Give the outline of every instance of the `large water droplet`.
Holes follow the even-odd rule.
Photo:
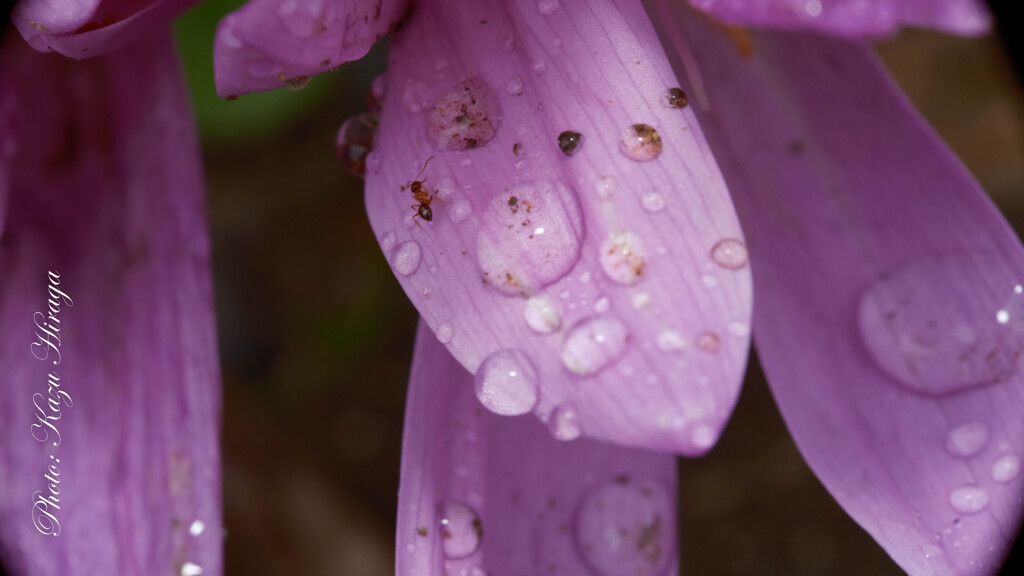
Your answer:
[[[569,441],[574,440],[580,437],[582,432],[579,421],[579,417],[574,407],[568,403],[563,403],[555,407],[550,414],[548,424],[549,430],[554,438],[563,441]]]
[[[421,249],[419,245],[416,241],[411,240],[400,243],[395,249],[391,257],[391,264],[395,272],[404,276],[409,276],[416,272],[420,264],[421,258]]]
[[[572,372],[582,375],[593,374],[607,367],[623,355],[627,349],[629,334],[627,327],[616,318],[609,316],[597,316],[587,318],[579,322],[570,329],[562,346],[561,357],[564,365]]]
[[[600,576],[653,576],[663,574],[671,559],[674,547],[675,511],[671,497],[661,483],[652,480],[618,477],[597,487],[587,495],[580,508],[576,526],[576,536],[580,552],[587,565]]]
[[[1022,467],[1022,460],[1018,455],[1009,454],[1001,457],[993,464],[991,474],[994,481],[1002,483],[1008,483],[1017,478],[1021,471]]]
[[[977,486],[971,485],[966,485],[953,490],[950,494],[949,501],[955,511],[961,514],[974,514],[986,508],[989,502],[989,496],[986,490]]]
[[[620,146],[620,151],[629,158],[638,161],[650,161],[661,155],[663,146],[659,133],[651,126],[644,124],[634,124],[624,129]]]
[[[637,283],[641,278],[646,266],[646,256],[641,242],[638,236],[628,231],[613,232],[605,239],[600,247],[599,260],[607,276],[616,282],[629,285]]]
[[[339,160],[345,170],[357,176],[362,177],[366,175],[366,157],[372,149],[375,135],[379,122],[379,116],[367,113],[354,116],[345,121],[339,130],[336,140],[336,152]]]
[[[513,349],[504,349],[496,352],[485,358],[477,370],[475,377],[475,386],[477,397],[486,408],[499,415],[511,416],[525,414],[532,410],[537,404],[539,397],[538,379],[536,370],[527,355],[521,351]]]
[[[968,422],[955,427],[948,434],[946,445],[947,450],[953,455],[964,458],[968,458],[977,454],[983,449],[988,442],[989,434],[987,427],[983,424],[979,422]]]
[[[712,259],[715,263],[723,268],[734,270],[741,269],[747,265],[748,259],[748,253],[746,247],[742,241],[732,238],[728,238],[718,242],[712,247],[711,254]]]
[[[500,124],[500,108],[497,100],[492,97],[490,89],[484,81],[478,77],[473,77],[455,86],[439,99],[430,111],[427,120],[427,135],[441,151],[459,151],[473,149],[484,146],[494,138]]]
[[[467,505],[458,502],[446,501],[439,506],[438,514],[440,531],[442,538],[442,545],[445,556],[449,558],[463,558],[475,552],[479,547],[483,534],[482,522],[474,509]]]
[[[524,316],[527,323],[530,328],[539,333],[550,333],[559,329],[561,325],[561,315],[560,308],[557,302],[545,295],[541,295],[528,300],[524,309]]]
[[[478,258],[484,281],[507,295],[519,295],[527,297],[564,276],[579,261],[583,231],[583,222],[580,209],[573,193],[559,182],[531,182],[516,186],[496,195],[481,216],[481,225],[477,239]]]
[[[928,395],[944,395],[1005,381],[1017,372],[1018,357],[1021,353],[1021,331],[1020,296],[1012,292],[1016,283],[1002,260],[986,253],[963,253],[915,261],[885,274],[862,295],[859,316],[861,332],[868,349],[881,368],[911,390]],[[1009,318],[1005,324],[997,320],[998,310],[1008,310]]]

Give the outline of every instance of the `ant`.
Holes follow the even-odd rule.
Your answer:
[[[410,205],[416,212],[412,219],[420,218],[432,223],[433,215],[431,204],[434,200],[438,199],[436,191],[431,192],[424,184],[427,178],[419,179],[434,156],[430,156],[424,164],[422,169],[412,182],[401,187],[402,192],[407,189],[411,190],[414,200],[418,203]]]

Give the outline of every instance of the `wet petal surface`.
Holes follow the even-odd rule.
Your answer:
[[[218,426],[220,398],[203,190],[196,137],[169,33],[161,33],[129,50],[82,62],[36,53],[10,35],[0,62],[0,105],[14,112],[0,130],[0,142],[14,143],[10,162],[0,157],[0,172],[8,175],[7,221],[0,244],[0,367],[4,399],[0,404],[0,530],[4,566],[12,575],[177,574],[221,573],[222,522],[220,512]],[[34,509],[35,494],[59,496],[59,502]],[[50,271],[59,274],[59,286],[52,283]]]
[[[535,2],[423,2],[393,43],[389,84],[374,151],[367,158],[367,206],[372,225],[404,289],[435,332],[444,325],[447,348],[473,373],[494,353],[513,349],[535,367],[539,396],[532,412],[548,422],[559,405],[572,405],[577,435],[693,455],[713,445],[735,402],[748,351],[751,286],[747,263],[723,267],[712,257],[712,248],[724,238],[743,240],[724,184],[689,107],[665,106],[677,81],[639,3],[606,1],[562,2],[540,8]],[[697,348],[699,336],[714,333],[721,342],[714,350]],[[518,390],[506,397],[529,398]],[[565,133],[581,135],[569,142]]]
[[[406,413],[397,538],[397,575],[402,576],[440,576],[456,574],[587,574],[597,576],[661,576],[676,573],[675,462],[674,457],[586,440],[569,443],[557,440],[532,418],[507,418],[484,411],[473,395],[473,376],[459,365],[421,322]]]
[[[900,96],[867,46],[806,35],[759,32],[751,35],[752,55],[743,57],[728,38],[688,9],[681,22],[703,69],[712,110],[700,117],[732,190],[745,229],[758,292],[754,326],[759,353],[780,409],[804,457],[837,500],[911,575],[991,575],[1000,564],[1020,526],[1024,479],[1019,473],[1024,444],[1024,377],[1018,369],[1024,334],[1024,254],[1017,238],[974,180]]]

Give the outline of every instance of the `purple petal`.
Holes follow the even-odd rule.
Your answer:
[[[593,574],[597,576],[651,576],[676,573],[675,502],[675,458],[586,440],[566,444],[551,438],[533,419],[499,417],[480,409],[473,394],[473,378],[449,355],[421,321],[409,393],[403,447],[396,554],[398,576],[443,576],[447,574]]]
[[[103,55],[137,40],[155,27],[165,25],[175,16],[195,4],[198,0],[150,0],[146,1],[128,0],[22,0],[16,7],[12,15],[12,21],[28,43],[38,51],[54,51],[69,57],[78,59]]]
[[[375,151],[367,157],[367,206],[372,224],[397,277],[429,325],[461,363],[477,375],[484,405],[502,414],[533,413],[548,421],[559,404],[574,404],[585,436],[641,447],[698,454],[712,447],[734,404],[747,356],[751,290],[742,237],[723,181],[683,95],[667,98],[677,82],[643,9],[636,2],[603,0],[588,3],[520,6],[501,2],[423,2],[393,45],[388,87]],[[421,181],[423,204],[414,199],[413,180]],[[655,128],[661,138],[655,142],[648,129],[640,124]],[[580,133],[578,145],[564,132]]]
[[[0,249],[0,365],[4,400],[0,405],[0,532],[4,565],[14,575],[137,575],[221,573],[221,531],[218,438],[220,401],[202,177],[187,99],[169,33],[162,32],[128,50],[80,63],[37,53],[11,38],[2,54],[0,102],[15,112],[13,124],[2,123],[0,142],[13,142],[17,152],[0,169],[9,175],[8,213]],[[49,495],[48,465],[59,470],[59,504],[33,508],[37,493]],[[42,329],[59,325],[60,344],[53,350],[39,338],[56,341]],[[37,403],[56,429],[39,425]]]
[[[1018,473],[1024,449],[1024,376],[1018,371],[1024,336],[1024,254],[1017,238],[970,175],[898,93],[867,46],[809,35],[753,32],[751,56],[743,58],[723,33],[687,9],[680,21],[703,69],[712,109],[700,118],[728,180],[748,236],[758,296],[754,323],[758,350],[783,415],[808,463],[839,502],[909,574],[993,574],[1021,524],[1023,476]]]
[[[331,70],[347,62],[359,59],[396,23],[406,10],[407,1],[401,0],[251,0],[244,7],[222,19],[218,29],[214,50],[215,77],[218,96],[231,96],[268,90],[284,86],[303,87],[310,76]]]
[[[772,27],[794,30],[808,30],[843,36],[879,36],[895,32],[902,26],[928,27],[963,35],[980,35],[989,31],[990,15],[983,2],[976,0],[689,0],[691,4],[729,23],[747,26]]]

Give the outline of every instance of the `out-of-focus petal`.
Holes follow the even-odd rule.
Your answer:
[[[38,51],[52,51],[77,59],[100,56],[135,41],[156,27],[167,24],[173,17],[195,4],[199,0],[21,0],[14,9],[11,20],[28,43]]]
[[[217,94],[224,97],[268,90],[284,86],[303,87],[310,76],[331,70],[347,62],[359,59],[396,23],[406,10],[407,0],[250,0],[243,8],[225,17],[219,25],[214,48],[214,63]]]
[[[13,103],[15,125],[5,127],[18,149],[7,167],[11,182],[6,226],[0,245],[0,364],[4,400],[0,405],[0,538],[5,568],[14,575],[187,574],[221,574],[221,536],[218,430],[220,400],[203,191],[196,138],[170,35],[164,31],[128,50],[81,63],[34,52],[12,37],[2,52],[0,100]],[[33,508],[37,491],[49,496],[51,481],[44,477],[51,465],[59,469],[59,509],[48,507],[60,528],[41,511]],[[43,328],[58,326],[46,316],[59,304],[59,353],[42,342]],[[39,425],[39,416],[49,417],[56,430]],[[59,287],[51,284],[49,271],[59,273]],[[54,286],[68,295],[67,300],[51,291]],[[59,390],[48,374],[59,376]]]
[[[398,279],[431,328],[463,365],[477,374],[485,404],[503,414],[531,412],[549,421],[561,406],[575,411],[584,436],[641,447],[699,455],[715,442],[735,403],[748,351],[751,286],[741,232],[719,172],[683,94],[667,98],[677,82],[643,8],[633,1],[604,1],[563,3],[423,2],[393,45],[387,92],[375,150],[368,155],[366,201],[371,222]],[[627,131],[640,124],[655,128],[660,138],[650,148],[624,146]],[[424,183],[421,198],[431,197],[429,220],[408,185],[416,179]],[[564,131],[582,135],[575,151],[568,135],[559,140]]]
[[[933,28],[957,34],[978,35],[986,33],[990,25],[990,14],[981,0],[688,0],[694,5],[729,23],[750,26],[806,30],[844,36],[878,36],[892,33],[902,26],[911,26]]]
[[[676,573],[675,502],[675,464],[674,457],[586,440],[566,444],[550,437],[533,418],[503,418],[481,409],[473,393],[473,376],[459,365],[421,322],[407,405],[400,491],[396,557],[397,576],[443,576],[447,574],[593,574],[601,576],[652,576]]]
[[[750,35],[752,53],[745,58],[721,31],[687,9],[681,21],[702,67],[712,110],[699,116],[728,181],[748,237],[758,297],[755,308],[755,336],[760,356],[782,413],[805,458],[839,503],[912,575],[990,575],[1000,563],[1020,526],[1024,475],[1020,474],[1024,445],[1024,378],[1018,362],[1024,343],[1024,259],[1020,242],[971,176],[900,95],[866,45],[794,33],[757,32]]]

